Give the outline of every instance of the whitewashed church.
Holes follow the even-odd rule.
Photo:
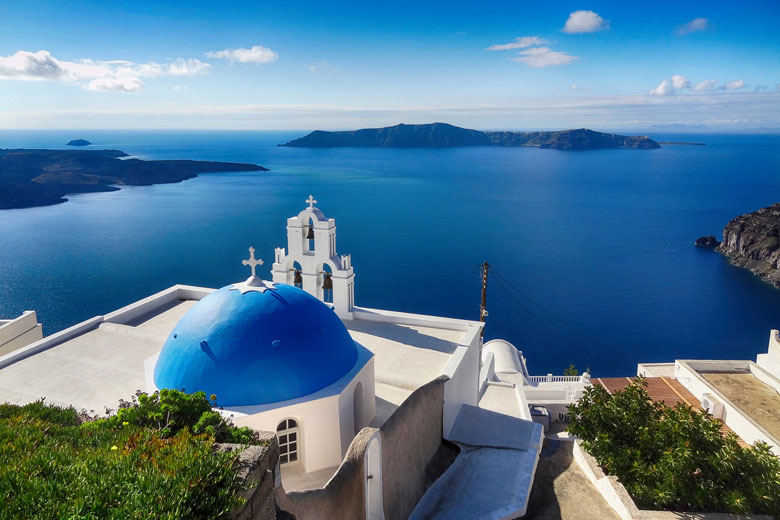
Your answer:
[[[509,518],[524,514],[543,438],[543,424],[581,394],[588,378],[531,378],[521,353],[506,341],[482,342],[482,322],[359,307],[353,298],[356,279],[350,256],[337,253],[336,221],[324,215],[311,195],[300,214],[287,219],[287,248],[249,248],[249,258],[242,260],[249,278],[219,289],[178,285],[0,356],[0,402],[27,403],[45,396],[48,402],[101,412],[137,392],[173,388],[216,395],[218,405],[238,425],[276,433],[279,448],[277,494],[279,505],[299,518]],[[263,280],[263,262],[254,255],[274,253],[270,280]],[[537,392],[532,404],[547,403],[543,411],[532,415],[528,396]]]

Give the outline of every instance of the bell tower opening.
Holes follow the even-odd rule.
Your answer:
[[[310,217],[308,225],[306,225],[306,247],[308,252],[314,252],[315,250],[314,220]]]

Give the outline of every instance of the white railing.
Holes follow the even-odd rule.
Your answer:
[[[529,383],[556,382],[588,382],[590,377],[586,374],[579,376],[553,376],[552,374],[548,374],[545,376],[528,376]]]

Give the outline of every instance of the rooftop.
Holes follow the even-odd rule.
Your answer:
[[[768,385],[760,381],[749,371],[741,372],[701,372],[702,376],[749,417],[762,426],[775,438],[780,439],[780,394]]]
[[[105,407],[116,409],[120,399],[128,399],[138,390],[147,391],[147,382],[144,361],[159,352],[175,325],[211,289],[181,286],[175,286],[112,313],[94,318],[0,358],[0,401],[23,404],[45,397],[47,402],[102,413]],[[442,374],[449,360],[468,332],[467,321],[358,308],[354,320],[346,320],[345,324],[351,336],[375,355],[377,414],[372,426],[380,426],[414,390]]]

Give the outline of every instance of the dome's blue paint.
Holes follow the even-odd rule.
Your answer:
[[[200,391],[216,395],[220,406],[236,406],[275,403],[311,394],[340,379],[353,367],[357,359],[357,348],[342,322],[329,307],[301,289],[282,284],[262,293],[254,291],[244,293],[225,287],[204,297],[180,320],[169,336],[160,354],[154,370],[154,382],[158,388],[183,389],[188,392]]]

